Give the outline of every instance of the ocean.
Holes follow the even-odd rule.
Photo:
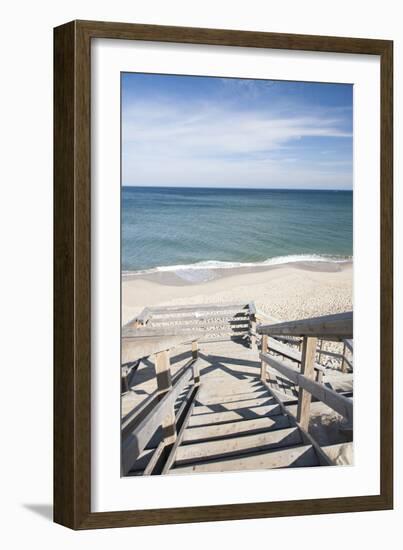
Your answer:
[[[209,278],[205,275],[213,268],[271,265],[297,261],[345,261],[352,258],[353,242],[353,192],[346,191],[276,190],[196,188],[136,187],[122,187],[122,272],[132,272],[173,271],[189,281]]]

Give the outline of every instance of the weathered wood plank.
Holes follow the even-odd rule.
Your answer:
[[[304,337],[303,342],[301,365],[301,375],[305,378],[311,381],[314,377],[314,371],[317,341],[316,337]],[[297,420],[304,430],[308,430],[310,416],[311,392],[307,391],[305,388],[300,386],[298,398]]]
[[[353,339],[345,339],[344,341],[346,345],[351,352],[353,352]]]
[[[195,399],[197,395],[200,390],[200,387],[198,387],[195,393],[194,398],[183,421],[178,437],[170,452],[166,462],[162,471],[162,474],[166,474],[174,463],[176,458],[176,454],[179,446],[181,443],[195,404]]]
[[[300,336],[331,337],[336,337],[342,339],[346,338],[351,339],[353,336],[353,312],[347,312],[345,313],[337,314],[299,320],[269,325],[259,325],[257,331],[261,334]]]
[[[297,427],[273,431],[221,440],[193,444],[183,445],[178,448],[175,458],[175,465],[182,465],[186,463],[223,458],[231,456],[289,446],[297,445],[302,443],[300,432]]]
[[[280,414],[280,408],[276,405],[270,405],[266,406],[244,408],[216,413],[211,413],[194,416],[190,419],[189,426],[198,426],[231,422],[263,417],[264,416]]]
[[[199,442],[207,440],[212,441],[212,440],[223,439],[247,435],[290,427],[290,421],[288,416],[281,415],[277,415],[272,417],[265,417],[233,422],[229,422],[221,424],[198,427],[194,427],[187,429],[184,435],[183,441],[188,443],[193,442]]]
[[[264,382],[266,381],[267,377],[267,365],[265,361],[261,359],[260,379]],[[262,353],[268,353],[268,338],[267,334],[262,336],[261,349]]]
[[[200,312],[213,311],[219,311],[231,309],[236,310],[248,309],[249,304],[240,303],[236,302],[228,302],[226,303],[202,304],[184,305],[176,306],[172,306],[150,307],[148,308],[152,315],[161,314],[182,313],[186,313],[190,311]]]
[[[165,350],[155,354],[155,368],[157,384],[157,391],[158,399],[161,400],[172,390],[172,383],[169,351]],[[170,406],[165,408],[165,414],[161,424],[163,432],[163,437],[164,445],[167,446],[174,443],[176,439],[176,428],[174,402],[172,402]]]
[[[264,336],[268,337],[268,345],[272,351],[274,351],[279,354],[283,356],[293,360],[301,364],[302,358],[302,352],[282,343],[277,341],[275,338],[269,337],[266,335],[262,335],[262,340]],[[325,367],[316,362],[314,364],[314,369],[319,371],[324,372],[326,371]]]
[[[297,371],[295,369],[292,364],[284,360],[280,361],[269,355],[260,354],[260,356],[264,358],[271,367],[275,369],[295,384],[310,392],[314,397],[334,410],[347,419],[352,421],[353,415],[353,404],[352,400],[313,380],[309,380]]]
[[[192,376],[192,367],[189,367],[178,382],[163,398],[155,407],[150,415],[143,419],[137,427],[126,437],[122,443],[122,468],[124,475],[128,472],[136,459],[144,449],[157,429],[160,427],[167,413],[174,404],[178,396],[188,383]]]
[[[268,395],[265,397],[259,398],[257,397],[246,400],[235,401],[223,403],[218,403],[202,405],[196,405],[194,409],[193,414],[196,416],[200,414],[206,414],[219,411],[223,412],[228,411],[244,408],[251,407],[259,407],[263,405],[269,405],[273,404],[273,400],[272,396]]]
[[[301,445],[290,449],[267,451],[244,456],[240,458],[230,458],[204,462],[188,465],[178,467],[170,470],[168,474],[182,474],[210,472],[252,470],[271,469],[289,467],[298,467],[315,466],[319,465],[317,456],[312,446],[308,445]]]
[[[257,349],[257,340],[256,325],[257,327],[255,313],[251,310],[250,317],[250,346],[252,350],[256,351]],[[250,309],[251,307],[255,312],[255,310],[254,306],[250,305]]]
[[[226,310],[201,312],[197,311],[184,314],[166,314],[154,315],[150,323],[152,326],[158,323],[179,322],[205,321],[224,320],[243,321],[249,319],[249,312],[246,310],[241,310],[236,309],[232,310]]]
[[[146,466],[144,470],[142,475],[147,476],[152,474],[165,448],[165,445],[163,441],[161,441],[158,446],[155,450],[150,460]]]
[[[270,393],[264,388],[253,391],[247,392],[234,395],[229,395],[227,394],[213,398],[209,396],[202,399],[199,398],[197,404],[206,406],[209,405],[224,405],[228,403],[232,403],[237,402],[241,403],[244,401],[248,401],[252,399],[256,399],[269,398],[271,397]]]
[[[165,335],[160,333],[156,334],[154,330],[144,334],[143,330],[149,331],[149,329],[141,329],[132,336],[123,336],[121,346],[122,364],[146,357],[164,350],[171,349],[183,344],[190,343],[192,339],[198,338],[201,334],[197,333],[183,333],[183,331],[179,331],[175,334],[173,330],[168,331]]]

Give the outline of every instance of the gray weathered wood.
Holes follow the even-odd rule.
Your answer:
[[[150,307],[148,308],[151,314],[152,315],[180,313],[186,313],[190,311],[188,310],[195,311],[203,312],[210,311],[221,311],[230,309],[237,310],[248,309],[249,305],[250,304],[246,304],[234,302],[230,302],[226,303],[202,304],[174,306]]]
[[[250,313],[250,345],[252,350],[256,351],[257,349],[256,327],[256,318],[254,313]]]
[[[200,383],[200,376],[199,361],[197,360],[199,356],[199,352],[198,341],[196,341],[198,340],[192,341],[192,357],[194,361],[193,366],[193,370],[194,384],[197,385]]]
[[[315,451],[320,465],[330,466],[334,465],[333,461],[324,452],[320,446],[312,437],[307,430],[302,427],[286,406],[284,402],[281,401],[277,395],[273,392],[273,397],[280,407],[284,415],[286,415],[290,420],[290,426],[293,427],[297,426],[299,430],[302,440],[303,444],[312,445]],[[264,386],[268,387],[267,382]]]
[[[199,391],[201,387],[197,388],[192,402],[185,417],[176,441],[175,442],[170,452],[166,462],[162,471],[162,474],[166,474],[169,470],[175,461],[177,450],[182,441],[184,433],[186,429],[194,407],[195,405],[195,400]]]
[[[193,444],[184,445],[178,448],[175,458],[175,465],[182,465],[188,463],[216,459],[225,458],[236,455],[267,450],[277,448],[298,445],[302,443],[300,432],[297,427],[288,428],[235,438],[219,440]]]
[[[168,474],[187,474],[192,473],[213,472],[268,469],[290,467],[299,467],[314,466],[319,464],[316,453],[311,445],[301,445],[293,448],[269,451],[251,454],[240,457],[208,461],[194,464],[181,466],[170,470]]]
[[[256,418],[249,420],[231,422],[220,424],[197,427],[192,427],[191,429],[187,429],[184,435],[183,441],[188,443],[193,442],[210,441],[232,437],[236,437],[275,430],[290,427],[290,421],[288,416],[278,415],[277,416]]]
[[[309,380],[313,380],[315,375],[314,369],[315,363],[317,340],[315,337],[304,337],[303,342],[301,365],[301,374]],[[311,398],[311,393],[300,386],[298,398],[297,420],[303,429],[307,430],[309,425]]]
[[[265,382],[267,378],[267,365],[265,361],[261,359],[260,379]],[[268,338],[267,334],[262,336],[261,347],[261,352],[264,353],[268,353]]]
[[[157,429],[161,426],[167,412],[171,410],[178,396],[188,383],[192,376],[192,367],[189,367],[184,373],[181,378],[154,408],[151,414],[144,418],[136,428],[130,433],[127,436],[122,443],[122,468],[124,475],[128,472],[136,459],[144,449]]]
[[[155,368],[157,384],[157,395],[160,400],[172,390],[172,384],[169,351],[165,350],[155,354]],[[166,408],[164,417],[162,420],[161,424],[163,432],[163,437],[164,445],[167,446],[174,443],[176,439],[176,428],[174,402],[170,406]]]
[[[232,310],[225,310],[207,311],[203,312],[198,310],[192,311],[190,310],[182,314],[172,313],[153,315],[149,324],[154,325],[158,323],[181,322],[189,322],[210,321],[212,322],[220,320],[233,321],[243,321],[249,319],[249,310],[230,309]]]
[[[259,325],[257,331],[261,334],[301,336],[305,336],[326,337],[330,337],[344,339],[353,337],[353,312],[348,312],[337,314],[275,324],[269,325]]]
[[[163,441],[161,441],[155,450],[150,460],[145,468],[143,472],[143,476],[147,476],[152,474],[165,448],[165,445]]]
[[[299,351],[289,346],[278,341],[274,338],[268,337],[268,345],[271,350],[283,356],[293,360],[301,364],[302,358],[302,352]],[[327,370],[317,362],[315,362],[314,367],[317,371],[325,372]],[[266,336],[268,335],[263,335],[262,338]]]
[[[345,359],[346,349],[346,345],[344,342],[343,346],[342,359],[341,367],[341,371],[344,373],[347,372],[346,362]]]
[[[344,339],[344,341],[346,345],[351,352],[353,352],[353,339]]]
[[[223,412],[233,410],[245,408],[250,407],[259,407],[263,405],[269,406],[273,404],[273,398],[269,395],[262,397],[254,397],[250,399],[247,399],[222,403],[204,404],[195,406],[193,413],[196,416],[201,414],[205,414],[217,411],[218,408]]]
[[[290,380],[296,385],[302,387],[308,391],[317,399],[321,401],[347,419],[352,420],[353,414],[353,404],[352,400],[313,380],[310,380],[305,377],[296,370],[291,363],[284,360],[281,361],[267,354],[268,355],[261,354],[260,356],[273,368]]]
[[[138,333],[128,336],[123,336],[121,346],[122,364],[142,358],[164,350],[171,349],[183,344],[189,343],[194,339],[200,336],[199,332],[191,333],[183,333],[183,331],[178,331],[175,335],[175,331],[171,329],[164,334],[147,329],[139,329]],[[146,334],[142,331],[148,330]]]
[[[147,476],[148,475],[152,475],[157,464],[163,452],[166,447],[163,439],[154,451],[153,455],[144,470],[143,475]],[[187,405],[190,398],[194,391],[194,386],[192,385],[186,395],[179,409],[176,414],[176,423],[178,422],[183,414],[184,410]]]
[[[279,406],[275,405],[270,405],[258,407],[254,407],[242,408],[234,410],[215,413],[214,412],[193,416],[190,421],[189,426],[199,426],[245,420],[262,416],[280,414]]]

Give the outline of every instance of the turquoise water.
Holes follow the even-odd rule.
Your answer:
[[[351,258],[353,242],[353,194],[349,191],[267,190],[239,189],[170,188],[122,187],[122,271],[157,270],[188,271],[218,267],[233,267],[243,265],[266,265],[302,260],[323,260],[340,261]]]

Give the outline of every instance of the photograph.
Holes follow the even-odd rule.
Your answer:
[[[121,72],[121,476],[180,475],[302,467],[353,466],[353,85],[348,84]]]

